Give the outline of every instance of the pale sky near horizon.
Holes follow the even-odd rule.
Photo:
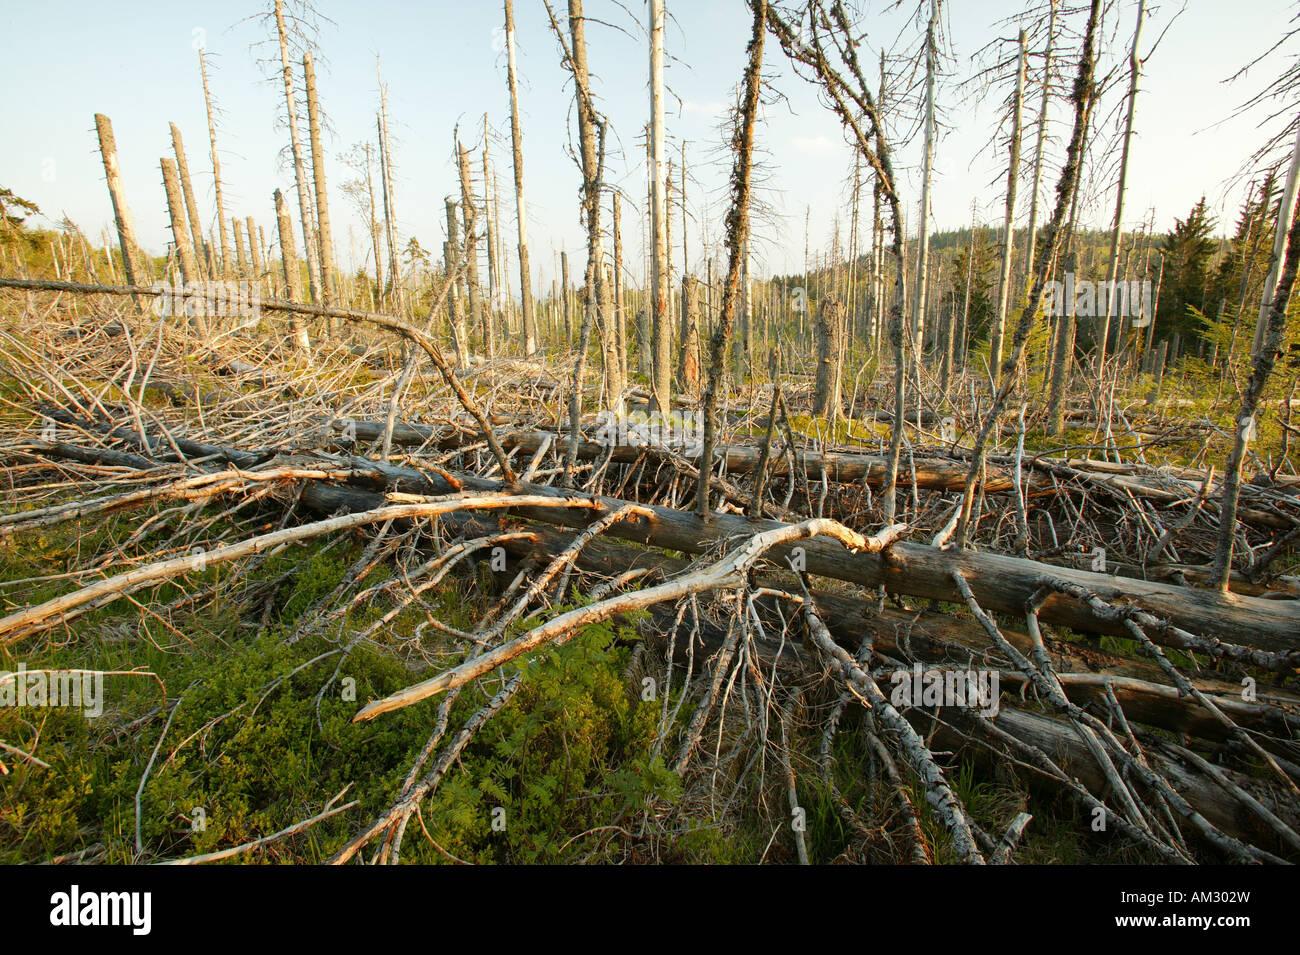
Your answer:
[[[181,128],[207,226],[215,214],[197,44],[206,46],[213,96],[223,110],[218,131],[227,215],[252,216],[273,236],[272,190],[284,188],[296,221],[292,167],[279,156],[289,137],[278,125],[284,90],[257,58],[273,55],[272,25],[251,18],[270,3],[207,0],[185,3],[4,2],[0,7],[0,184],[40,205],[50,225],[67,215],[95,241],[113,219],[92,117],[102,111],[113,121],[125,185],[141,242],[150,253],[162,253],[170,236],[158,158],[170,155],[169,120]],[[500,2],[317,1],[321,22],[317,71],[321,101],[330,121],[327,170],[337,257],[352,268],[367,261],[368,235],[340,187],[353,174],[338,159],[352,144],[375,139],[376,56],[381,57],[394,143],[396,209],[402,244],[412,235],[437,256],[445,237],[443,197],[460,189],[452,159],[452,132],[458,122],[465,142],[481,149],[483,113],[487,112],[513,277],[516,273],[508,95]],[[1229,119],[1235,108],[1280,71],[1289,50],[1276,54],[1240,82],[1223,82],[1286,32],[1295,10],[1290,0],[1189,0],[1145,66],[1139,95],[1124,226],[1136,229],[1154,210],[1156,230],[1166,230],[1204,193],[1224,230],[1230,228],[1246,188],[1232,177],[1266,135],[1253,117]],[[757,228],[757,274],[801,271],[806,209],[810,209],[812,249],[828,249],[837,218],[847,231],[853,160],[836,119],[769,41],[765,72],[783,100],[771,96],[756,137],[764,163],[759,195],[772,212]],[[750,18],[743,0],[667,0],[668,153],[676,162],[686,140],[692,269],[703,258],[705,237],[717,255],[730,161],[721,125],[743,67]],[[572,94],[541,0],[516,0],[530,250],[548,288],[559,248],[582,260],[578,169],[565,149],[573,125]],[[953,58],[937,99],[949,129],[937,147],[932,228],[952,228],[970,223],[972,199],[982,223],[1001,221],[1006,161],[1002,136],[990,147],[1003,92],[977,104],[956,86],[972,74],[976,50],[1015,31],[1003,21],[1026,6],[1022,0],[948,0],[945,6]],[[649,115],[644,3],[586,0],[592,84],[611,125],[608,177],[639,208],[646,192],[641,131]],[[917,43],[917,25],[883,0],[863,0],[860,24],[867,48]],[[1138,0],[1114,0],[1109,12],[1107,67],[1127,56]],[[915,228],[919,198],[919,142],[900,150],[909,230]],[[1148,51],[1183,2],[1158,0],[1143,32]],[[624,238],[633,273],[640,274],[641,228],[633,208],[624,205]],[[1094,198],[1085,218],[1094,226],[1110,224],[1114,190]],[[1069,81],[1077,63],[1058,60],[1057,75]],[[681,267],[680,221],[674,221],[675,262]],[[1024,223],[1029,198],[1023,185],[1017,218]],[[1047,203],[1056,175],[1051,173],[1041,193]],[[1120,83],[1103,112],[1123,96]]]

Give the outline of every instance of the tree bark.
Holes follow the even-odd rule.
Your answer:
[[[532,292],[527,241],[527,220],[522,153],[522,133],[519,112],[519,103],[516,68],[515,35],[512,0],[504,0],[508,77],[511,106],[512,151],[518,231],[518,254],[520,270],[521,303],[525,356],[532,356],[539,349],[534,300]]]
[[[94,114],[108,188],[113,207],[125,275],[129,284],[142,285],[149,283],[151,276],[135,238],[134,226],[121,178],[120,169],[111,120],[105,114]]]
[[[286,116],[289,129],[305,254],[308,266],[309,290],[312,304],[321,304],[320,279],[314,250],[310,194],[298,125],[298,119],[289,53],[287,29],[284,17],[284,0],[274,0],[274,8],[286,105]]]
[[[307,51],[303,58],[313,171],[317,229],[319,240],[319,270],[323,303],[327,307],[332,307],[336,298],[336,278],[334,264],[334,255],[325,171],[325,159],[322,141],[321,120],[312,52]]]

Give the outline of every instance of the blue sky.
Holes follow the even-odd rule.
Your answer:
[[[207,222],[214,205],[196,42],[206,45],[213,95],[223,110],[218,133],[228,214],[252,215],[271,233],[273,189],[292,187],[292,170],[279,154],[289,137],[276,125],[284,94],[257,59],[275,56],[270,23],[256,18],[268,2],[4,2],[0,15],[0,183],[38,204],[52,221],[68,215],[93,237],[112,222],[92,114],[106,112],[114,124],[127,193],[141,242],[152,252],[162,252],[169,235],[158,159],[170,154],[169,120],[180,125]],[[343,263],[360,263],[369,245],[360,220],[338,187],[352,174],[337,158],[353,144],[373,138],[377,103],[376,56],[381,56],[394,144],[399,231],[435,251],[443,240],[443,197],[459,187],[451,157],[453,128],[459,123],[465,142],[481,147],[483,113],[494,131],[491,147],[502,188],[502,219],[513,237],[508,99],[499,2],[318,1],[322,14],[317,71],[321,100],[331,123],[328,169],[337,255]],[[1233,218],[1244,188],[1226,186],[1244,159],[1265,138],[1249,118],[1221,122],[1280,65],[1277,57],[1241,83],[1222,82],[1267,47],[1286,27],[1292,12],[1286,0],[1190,0],[1146,68],[1141,88],[1125,224],[1135,228],[1154,208],[1157,229],[1168,229],[1204,191],[1225,224]],[[703,236],[718,244],[729,161],[720,124],[742,69],[750,18],[743,0],[668,0],[669,154],[676,158],[686,141],[692,267],[704,257]],[[757,137],[765,165],[760,194],[773,213],[758,229],[758,273],[798,271],[802,267],[805,208],[811,209],[812,248],[828,248],[837,214],[847,229],[847,186],[853,162],[836,121],[769,43],[767,75],[784,98],[767,106]],[[577,168],[565,150],[573,123],[572,93],[540,0],[515,0],[533,263],[549,284],[554,253],[562,247],[581,258]],[[983,222],[1000,221],[1005,177],[1003,148],[988,149],[998,104],[967,99],[953,87],[971,73],[975,50],[1014,31],[1000,22],[1024,4],[999,0],[949,0],[947,19],[953,42],[952,78],[939,92],[949,130],[938,146],[932,226],[950,228],[970,221],[972,199]],[[645,191],[641,130],[649,115],[643,1],[586,0],[589,53],[596,92],[611,123],[609,178],[639,204]],[[864,0],[863,26],[870,49],[914,36],[906,16],[878,0]],[[909,224],[914,228],[919,188],[916,143],[901,152]],[[1114,55],[1124,56],[1137,0],[1117,0]],[[641,242],[637,216],[624,206],[625,242],[637,273]],[[1181,4],[1162,0],[1145,30],[1148,48]],[[1109,223],[1113,194],[1096,199],[1087,214],[1096,225]]]

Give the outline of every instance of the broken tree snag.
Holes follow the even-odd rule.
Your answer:
[[[151,278],[136,241],[133,221],[122,182],[114,135],[110,119],[106,115],[96,113],[95,120],[107,183],[112,203],[125,275],[129,285],[145,285]]]
[[[206,263],[209,255],[205,242],[201,218],[194,192],[180,129],[172,122],[170,128],[179,179],[190,228],[194,254],[199,263]]]
[[[842,411],[842,374],[841,351],[845,306],[837,299],[828,297],[823,300],[816,326],[817,366],[813,414],[827,418],[830,435],[834,435],[837,420]]]

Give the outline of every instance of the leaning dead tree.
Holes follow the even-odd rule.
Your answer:
[[[890,303],[888,333],[894,356],[894,417],[882,496],[884,519],[892,523],[895,506],[895,493],[905,421],[909,352],[903,325],[903,307],[905,282],[904,245],[906,236],[890,147],[877,101],[864,74],[849,17],[840,0],[827,5],[819,0],[809,0],[805,10],[790,15],[774,9],[768,23],[789,60],[807,69],[810,79],[825,91],[837,116],[852,140],[855,149],[871,169],[890,212],[895,281]],[[806,37],[793,25],[801,23],[805,12],[811,28]],[[834,50],[834,60],[827,50]]]
[[[728,267],[722,290],[721,309],[710,344],[707,377],[702,403],[703,437],[696,497],[697,514],[704,519],[710,512],[710,484],[708,478],[711,472],[716,438],[716,408],[725,373],[725,354],[734,323],[740,291],[741,260],[748,246],[752,189],[754,137],[761,90],[764,41],[769,24],[769,8],[766,0],[755,0],[750,5],[753,15],[753,26],[747,50],[747,62],[733,123],[732,142],[731,204],[727,216],[724,242],[728,251]]]
[[[1003,365],[1000,380],[974,445],[970,470],[955,530],[954,543],[958,548],[966,545],[977,487],[984,468],[988,442],[1012,391],[1016,387],[1025,357],[1025,348],[1044,297],[1048,272],[1062,245],[1067,214],[1077,195],[1083,158],[1083,144],[1096,94],[1095,77],[1095,40],[1101,5],[1100,0],[1092,0],[1072,95],[1074,110],[1073,129],[1058,184],[1056,203],[1051,219],[1044,228],[1046,249],[1039,259],[1028,300],[1017,323],[1009,355]]]

